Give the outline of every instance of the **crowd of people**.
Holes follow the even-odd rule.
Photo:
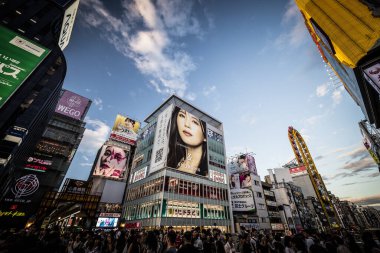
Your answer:
[[[370,232],[362,232],[360,242],[356,241],[354,235],[346,231],[331,233],[309,233],[305,231],[293,235],[275,234],[259,232],[255,230],[249,231],[243,230],[238,234],[223,233],[217,229],[208,230],[196,228],[190,231],[174,231],[171,226],[166,230],[154,230],[150,231],[140,230],[130,230],[122,229],[106,231],[102,230],[95,231],[61,232],[57,226],[53,228],[39,231],[34,229],[22,230],[17,233],[12,233],[8,231],[3,231],[0,236],[0,253],[38,253],[165,253],[265,253],[376,253],[380,252],[380,247],[378,243],[380,239],[380,234],[374,235]]]

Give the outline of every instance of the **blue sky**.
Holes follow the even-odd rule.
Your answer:
[[[340,197],[368,204],[380,204],[380,195],[376,186],[379,180],[377,168],[365,150],[357,123],[364,117],[358,107],[324,63],[303,22],[297,9],[292,1],[273,0],[269,1],[226,1],[151,0],[119,1],[81,0],[71,41],[65,52],[68,68],[64,88],[92,99],[93,103],[87,115],[87,130],[67,175],[72,178],[84,179],[88,177],[97,150],[108,137],[113,121],[118,113],[141,121],[174,92],[224,123],[225,141],[228,156],[247,151],[255,153],[258,171],[261,176],[267,175],[267,169],[278,167],[295,158],[287,137],[288,126],[293,126],[303,135],[319,171],[325,178],[328,189]]]

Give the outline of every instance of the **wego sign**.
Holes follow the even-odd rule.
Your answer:
[[[89,101],[87,98],[81,96],[74,93],[70,91],[65,90],[60,99],[55,110],[57,113],[76,119],[81,120],[83,116],[83,114]]]

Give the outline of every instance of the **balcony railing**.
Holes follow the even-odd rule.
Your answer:
[[[273,201],[266,200],[266,204],[272,206],[277,206],[277,203]]]
[[[264,195],[270,196],[274,196],[274,193],[272,191],[264,190],[263,189]]]

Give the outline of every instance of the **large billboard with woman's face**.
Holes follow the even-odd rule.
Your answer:
[[[188,173],[197,175],[208,176],[207,153],[206,123],[200,120],[199,118],[185,110],[175,106],[173,109],[165,111],[159,115],[158,120],[152,158],[151,168],[150,173],[163,168],[162,163],[161,166],[156,166],[158,161],[166,160],[166,166],[172,168]]]
[[[129,152],[117,146],[109,145],[103,145],[98,157],[93,174],[95,176],[100,176],[110,178],[119,179],[123,179],[125,176],[128,159],[129,156]]]

